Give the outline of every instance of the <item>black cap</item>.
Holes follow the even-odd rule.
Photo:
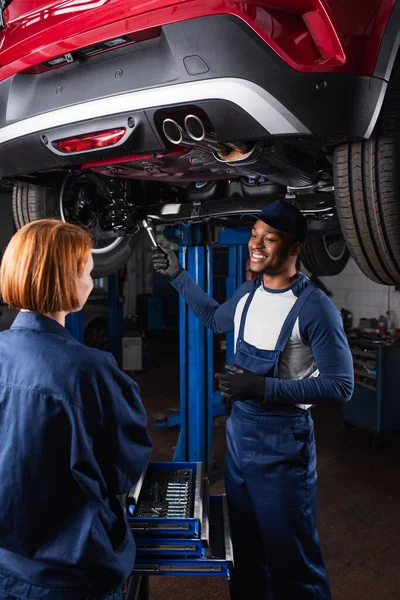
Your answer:
[[[291,234],[299,243],[305,243],[307,235],[307,225],[306,220],[300,210],[293,205],[281,200],[277,200],[266,206],[259,214],[245,215],[241,218],[245,221],[247,218],[256,220],[260,219],[275,229]]]

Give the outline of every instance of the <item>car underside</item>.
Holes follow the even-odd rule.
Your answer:
[[[310,236],[302,257],[306,267],[316,275],[336,274],[344,268],[350,252],[366,275],[381,283],[392,284],[400,282],[400,267],[396,250],[398,215],[381,218],[387,211],[386,187],[381,189],[374,182],[387,176],[388,164],[393,161],[393,134],[397,142],[397,129],[388,133],[398,92],[397,48],[390,27],[397,32],[400,14],[394,5],[370,1],[351,16],[334,1],[330,15],[326,2],[256,2],[241,6],[226,0],[217,10],[215,2],[160,2],[140,29],[146,11],[137,9],[135,18],[120,13],[117,26],[110,16],[111,5],[126,10],[128,3],[103,1],[95,11],[85,7],[85,28],[80,25],[72,2],[40,3],[36,13],[19,14],[12,1],[4,13],[9,21],[4,30],[0,58],[0,178],[12,182],[15,222],[18,227],[33,219],[49,216],[74,221],[94,230],[97,274],[107,274],[129,256],[143,216],[159,223],[206,222],[234,227],[242,214],[256,212],[278,197],[294,203],[306,214]],[[347,36],[352,30],[358,30],[358,56]],[[90,25],[93,15],[107,17],[103,27]],[[31,45],[23,56],[17,50],[17,42]],[[68,21],[61,20],[62,8],[72,10]],[[396,186],[396,173],[389,182],[391,195]],[[376,37],[367,33],[373,17]],[[20,37],[22,24],[31,36]],[[68,36],[61,39],[61,27],[67,27]],[[45,13],[53,27],[44,26]]]

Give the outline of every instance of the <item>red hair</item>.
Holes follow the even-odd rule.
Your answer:
[[[92,248],[92,239],[88,232],[78,226],[58,220],[44,219],[29,223],[20,229],[11,239],[4,253],[0,270],[0,290],[4,302],[18,310],[24,309],[41,314],[52,314],[63,311],[70,312],[79,307],[76,285],[76,280],[82,273]]]

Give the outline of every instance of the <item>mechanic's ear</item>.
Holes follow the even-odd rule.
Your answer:
[[[290,251],[290,255],[292,256],[296,256],[296,258],[300,254],[302,249],[302,245],[300,242],[296,242],[292,247]]]

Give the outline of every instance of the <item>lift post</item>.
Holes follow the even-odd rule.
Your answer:
[[[228,277],[226,281],[226,298],[232,297],[237,288],[244,282],[244,262],[248,255],[248,243],[250,235],[248,227],[233,228],[224,228],[219,235],[219,245],[223,245],[228,246]],[[234,332],[229,332],[226,337],[226,359],[228,363],[234,355]]]
[[[123,329],[123,306],[120,300],[121,296],[119,288],[120,283],[118,273],[114,273],[108,276],[107,281],[108,307],[108,335],[111,346],[111,351],[118,362],[121,361]],[[84,343],[84,308],[80,311],[68,314],[66,318],[66,327],[69,331],[79,342]]]
[[[220,392],[214,392],[214,363],[213,332],[206,329],[188,308],[184,299],[179,297],[179,326],[180,390],[180,416],[175,418],[174,424],[180,424],[181,429],[174,460],[179,461],[202,461],[206,471],[211,467],[213,451],[213,418],[219,414],[225,414],[225,409]],[[180,263],[189,273],[200,287],[213,297],[213,251],[215,244],[203,243],[203,226],[190,226],[184,225],[175,231],[178,238]],[[228,246],[228,277],[226,283],[226,297],[229,298],[244,280],[244,263],[249,235],[248,227],[236,229],[224,229],[219,236],[218,245]],[[234,344],[233,333],[227,335],[227,359],[232,359]]]
[[[123,305],[121,301],[120,284],[119,274],[117,272],[108,276],[108,285],[107,289],[108,293],[108,334],[111,345],[111,351],[116,359],[120,364],[122,357],[123,317]]]
[[[71,313],[67,315],[65,325],[68,330],[80,343],[84,343],[84,327],[83,314],[83,310],[77,312]]]

